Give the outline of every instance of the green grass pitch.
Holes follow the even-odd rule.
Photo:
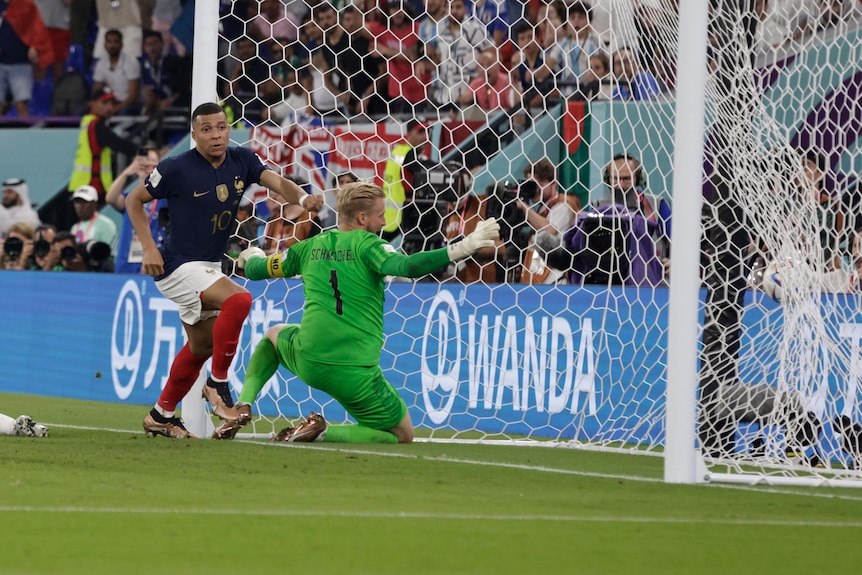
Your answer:
[[[260,441],[183,441],[144,437],[139,427],[147,408],[0,393],[0,412],[15,416],[25,413],[51,426],[49,438],[0,437],[0,574],[185,574],[209,573],[414,574],[716,573],[820,573],[829,565],[855,573],[862,563],[862,491],[853,489],[686,486],[662,484],[662,458],[534,447],[421,443],[406,446],[273,445]]]

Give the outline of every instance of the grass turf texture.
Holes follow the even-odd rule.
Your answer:
[[[817,573],[827,564],[855,569],[862,559],[862,491],[850,489],[806,488],[735,488],[662,484],[662,458],[541,448],[420,443],[409,446],[272,445],[261,442],[184,441],[145,437],[139,429],[147,407],[0,394],[0,412],[15,416],[23,412],[51,425],[49,438],[0,437],[0,573],[251,573],[314,571],[321,574],[696,573]]]

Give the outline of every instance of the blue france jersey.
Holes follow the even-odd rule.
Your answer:
[[[167,240],[160,250],[164,260],[164,274],[154,279],[158,280],[167,276],[184,263],[194,261],[220,261],[224,254],[229,236],[233,232],[238,206],[247,186],[252,183],[258,184],[263,171],[269,169],[255,153],[245,148],[227,147],[225,161],[216,169],[195,149],[162,161],[145,180],[146,189],[154,198],[167,200],[169,213],[170,231]]]

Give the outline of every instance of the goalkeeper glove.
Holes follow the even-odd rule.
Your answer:
[[[267,257],[265,252],[261,249],[257,247],[248,247],[241,252],[237,258],[236,263],[240,269],[244,269],[247,262],[251,257]]]
[[[473,255],[481,249],[487,247],[493,247],[495,244],[494,239],[498,238],[500,227],[494,217],[480,222],[476,227],[474,231],[461,241],[447,246],[447,250],[448,256],[451,262],[455,262]]]

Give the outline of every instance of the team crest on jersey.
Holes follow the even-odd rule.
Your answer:
[[[245,185],[243,181],[237,177],[235,180],[234,185],[235,189],[238,194],[243,194]]]
[[[228,188],[226,184],[219,184],[216,188],[217,198],[222,202],[226,201],[229,196],[229,192]]]

